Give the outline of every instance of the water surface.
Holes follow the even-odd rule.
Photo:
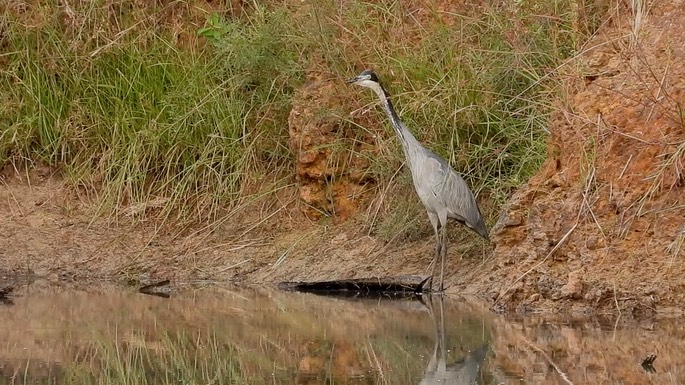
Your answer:
[[[677,322],[614,322],[530,317],[510,320],[453,299],[438,297],[410,300],[335,298],[263,289],[223,287],[186,288],[172,293],[170,299],[145,295],[127,288],[113,287],[82,289],[31,286],[18,290],[11,303],[0,304],[0,384],[394,384],[685,384],[684,360],[685,328]],[[641,365],[643,359],[654,352],[657,356],[651,367]]]

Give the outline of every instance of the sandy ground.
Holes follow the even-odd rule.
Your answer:
[[[414,243],[393,242],[388,244],[367,234],[365,229],[352,221],[331,227],[309,221],[296,202],[259,217],[236,214],[212,225],[181,229],[168,224],[160,229],[145,223],[116,222],[94,216],[95,205],[86,202],[60,180],[59,176],[46,167],[25,173],[5,170],[0,191],[0,256],[3,272],[0,284],[11,285],[33,277],[57,282],[101,279],[140,282],[168,278],[178,281],[209,279],[216,281],[273,284],[283,281],[304,281],[412,274],[419,275],[428,274],[435,244],[426,218],[426,238]],[[448,271],[447,281],[451,286],[459,285],[456,266]],[[481,265],[482,259],[457,259],[455,265]],[[249,213],[258,212],[257,207],[244,210]],[[484,255],[489,245],[483,244]],[[462,229],[462,235],[472,236]]]
[[[0,192],[0,261],[0,286],[14,286],[19,288],[35,279],[56,284],[108,281],[136,284],[170,278],[176,284],[195,280],[205,280],[274,286],[281,281],[306,281],[404,275],[427,275],[433,254],[433,240],[426,220],[426,236],[416,242],[398,241],[387,243],[368,235],[360,225],[352,222],[329,227],[309,222],[296,204],[264,220],[237,217],[211,226],[199,226],[172,233],[144,223],[133,224],[94,218],[92,204],[85,202],[48,169],[44,168],[27,173],[4,175]],[[570,312],[586,314],[598,312],[609,313],[623,311],[625,316],[653,314],[662,310],[664,314],[679,313],[677,297],[664,308],[654,298],[663,298],[658,286],[653,287],[651,311],[646,312],[630,300],[640,293],[626,292],[619,297],[611,295],[607,304],[598,302],[592,297],[572,296],[546,300],[541,296],[567,286],[567,281],[548,278],[548,287],[537,286],[541,293],[536,302],[522,301],[512,297],[493,295],[493,289],[517,281],[520,271],[501,264],[501,256],[492,255],[492,245],[483,243],[478,255],[460,256],[453,250],[449,257],[446,281],[448,294],[455,296],[466,294],[481,299],[486,307],[502,311]],[[452,237],[476,237],[468,231],[452,226]],[[627,275],[624,281],[617,281],[623,288],[636,278]],[[558,271],[550,271],[553,278],[566,267],[558,264]],[[582,278],[585,283],[594,277],[586,275]],[[168,225],[162,229],[178,229]]]

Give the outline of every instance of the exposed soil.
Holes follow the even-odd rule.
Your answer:
[[[498,310],[534,311],[615,312],[626,314],[682,314],[685,310],[685,268],[682,245],[685,240],[685,131],[682,109],[685,99],[685,70],[679,63],[685,62],[685,3],[680,0],[668,0],[653,8],[640,25],[637,40],[631,38],[634,17],[623,7],[584,48],[587,53],[572,64],[583,68],[581,77],[575,71],[565,79],[567,96],[550,122],[549,158],[537,175],[512,198],[492,232],[493,246],[484,246],[478,255],[459,257],[452,250],[447,277],[450,293],[474,294],[487,300]],[[297,160],[296,172],[304,189],[282,192],[291,195],[274,216],[256,206],[239,212],[214,225],[177,229],[172,224],[129,224],[125,219],[94,219],[95,204],[64,184],[58,172],[45,167],[26,171],[5,167],[0,178],[0,286],[18,284],[36,275],[54,281],[106,278],[146,280],[168,278],[176,280],[205,279],[268,283],[290,280],[315,280],[426,273],[434,250],[429,230],[421,241],[388,243],[370,235],[353,217],[358,203],[352,198],[364,188],[363,160],[312,150],[331,140],[350,139],[336,121],[316,115],[316,109],[306,108],[310,95],[331,95],[327,81],[312,73],[310,81],[301,91],[290,118],[291,146]],[[332,227],[309,220],[319,209],[334,214],[341,221]],[[322,188],[333,174],[341,180],[332,193]],[[371,138],[351,138],[366,147]],[[453,236],[471,236],[464,230],[453,230]],[[355,149],[373,154],[373,146]],[[340,96],[323,101],[335,104]]]
[[[359,135],[343,118],[346,112],[342,105],[340,96],[350,92],[348,87],[336,78],[327,79],[325,75],[312,70],[306,85],[298,90],[293,102],[294,106],[289,117],[290,146],[296,160],[296,176],[300,185],[299,190],[300,199],[308,206],[305,210],[308,217],[318,219],[324,214],[332,216],[337,223],[346,221],[357,211],[359,203],[364,201],[375,182],[368,174],[369,159],[377,155],[379,151],[370,134]]]
[[[685,59],[685,47],[677,42],[685,39],[685,10],[683,1],[667,1],[652,9],[639,28],[637,41],[630,35],[636,20],[628,9],[621,9],[604,31],[588,43],[589,53],[580,60],[585,78],[572,78],[567,84],[568,98],[551,119],[548,159],[538,174],[513,197],[494,230],[495,262],[476,278],[482,283],[470,286],[474,292],[488,292],[498,309],[569,309],[586,312],[598,309],[630,312],[634,314],[681,312],[685,303],[685,269],[682,246],[685,235],[685,127],[681,108],[685,103],[685,71],[679,63]]]
[[[433,254],[433,239],[427,238],[419,244],[385,245],[382,241],[366,235],[366,230],[352,220],[334,227],[325,226],[308,220],[300,203],[285,204],[275,213],[265,210],[264,218],[253,214],[261,209],[256,205],[212,225],[181,229],[169,224],[160,228],[142,223],[132,225],[123,218],[117,223],[112,220],[94,218],[94,205],[80,197],[46,166],[23,173],[7,168],[3,173],[3,186],[0,190],[0,214],[4,219],[0,224],[0,258],[3,262],[0,286],[16,284],[32,277],[46,278],[54,282],[99,279],[127,279],[144,282],[166,278],[181,281],[203,279],[240,282],[275,283],[282,281],[317,280],[403,274],[424,274]]]

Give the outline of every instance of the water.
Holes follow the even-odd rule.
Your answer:
[[[685,328],[678,322],[627,322],[611,320],[553,320],[533,317],[511,320],[484,311],[476,305],[435,297],[423,303],[415,300],[345,299],[261,289],[222,287],[188,288],[173,292],[169,299],[145,295],[123,288],[111,287],[77,290],[73,288],[39,287],[34,285],[17,291],[12,303],[0,304],[0,384],[393,384],[685,384]],[[653,352],[657,357],[651,367],[640,362]]]

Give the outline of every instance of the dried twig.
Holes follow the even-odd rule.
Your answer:
[[[622,313],[618,302],[616,284],[614,280],[613,285],[613,292],[614,302],[618,312],[618,315],[615,322],[614,327],[614,341],[616,338],[616,332],[618,325],[620,318],[621,320]]]
[[[226,267],[215,272],[217,274],[222,273],[229,270],[239,266],[252,260],[253,259],[249,258],[247,259],[242,261]]]
[[[570,385],[574,385],[572,381],[570,380],[568,375],[559,368],[559,367],[544,350],[535,345],[524,337],[521,337],[524,342],[531,348],[536,351],[540,353],[545,359],[555,370],[559,375],[562,380],[566,383]]]

